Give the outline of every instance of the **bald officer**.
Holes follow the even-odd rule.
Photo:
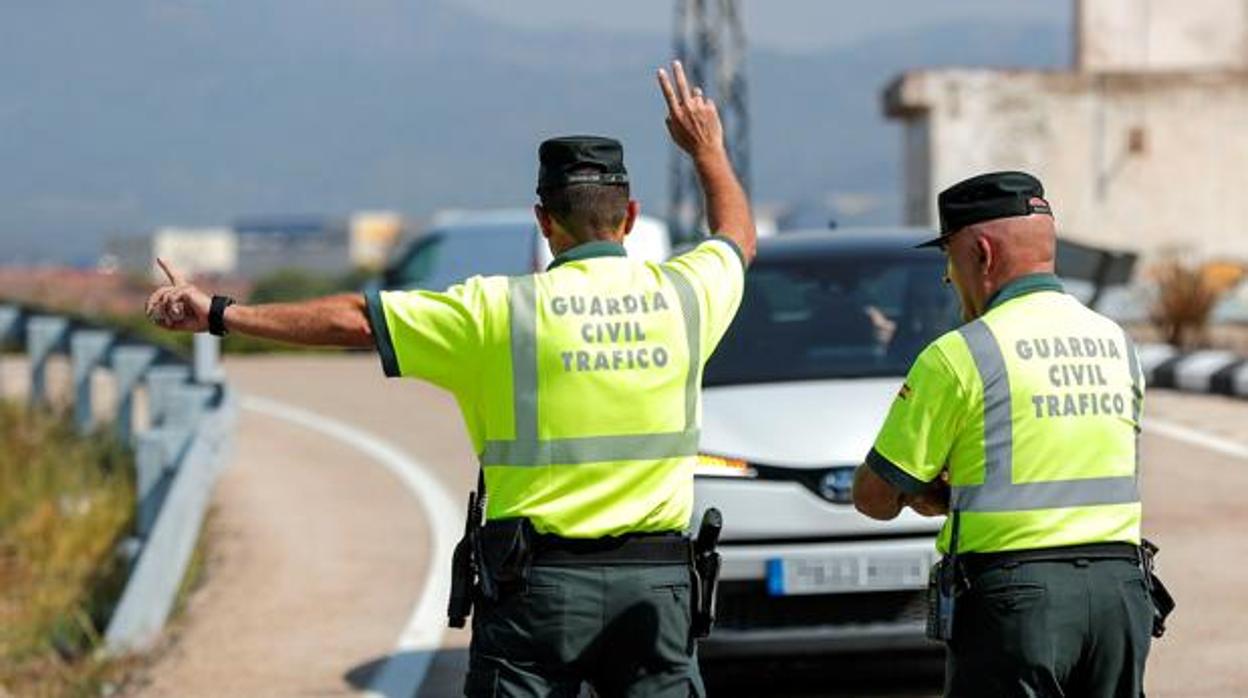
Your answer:
[[[167,329],[242,333],[299,343],[377,347],[386,375],[424,379],[454,393],[482,467],[487,521],[475,537],[480,578],[465,694],[471,697],[576,696],[586,681],[602,696],[703,696],[691,635],[691,606],[695,597],[690,541],[683,533],[691,517],[693,473],[699,439],[701,370],[735,315],[742,294],[745,268],[754,255],[755,232],[747,201],[728,160],[717,110],[675,63],[673,76],[659,72],[671,138],[692,158],[706,196],[709,224],[716,235],[663,265],[628,260],[622,243],[638,214],[618,141],[589,135],[555,138],[541,144],[535,216],[555,258],[547,272],[520,277],[474,277],[444,292],[404,291],[342,295],[301,303],[247,306],[204,294],[166,267],[172,285],[152,294],[148,313]]]
[[[1122,328],[1065,294],[1054,272],[1055,225],[1040,181],[1022,172],[999,172],[964,180],[939,195],[941,236],[926,244],[943,249],[967,324],[930,344],[917,358],[864,465],[857,469],[853,493],[856,508],[875,519],[892,519],[905,505],[930,516],[951,512],[937,542],[945,558],[936,577],[934,636],[948,643],[946,695],[962,697],[1060,696],[1139,698],[1153,623],[1148,576],[1142,570],[1137,440],[1144,384],[1132,342]]]

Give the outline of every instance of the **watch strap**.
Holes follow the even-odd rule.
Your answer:
[[[221,337],[228,334],[224,319],[224,312],[227,307],[234,305],[236,301],[230,297],[218,295],[212,296],[208,317],[208,330],[211,335]]]

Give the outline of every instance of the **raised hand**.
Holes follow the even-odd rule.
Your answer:
[[[700,87],[689,85],[683,67],[678,60],[671,63],[675,85],[663,68],[658,70],[658,81],[668,108],[666,124],[673,141],[683,150],[695,159],[724,152],[723,129],[714,101],[704,95]]]
[[[174,266],[157,257],[157,262],[169,281],[169,285],[160,287],[149,296],[145,308],[147,316],[157,325],[168,330],[192,332],[202,332],[208,330],[208,316],[211,300],[210,296],[188,282]]]

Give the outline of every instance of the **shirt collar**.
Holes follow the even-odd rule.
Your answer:
[[[990,310],[1012,299],[1035,292],[1048,291],[1064,292],[1064,287],[1056,275],[1051,273],[1035,273],[1013,279],[997,291],[988,301],[987,309]]]
[[[600,240],[583,243],[566,250],[554,258],[547,268],[548,271],[570,262],[600,257],[623,257],[627,255],[625,248],[622,244],[617,242]]]

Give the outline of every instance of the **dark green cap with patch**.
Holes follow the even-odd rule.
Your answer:
[[[604,137],[580,135],[554,138],[544,141],[539,148],[539,168],[537,194],[550,190],[580,184],[611,184],[624,185],[628,183],[628,175],[623,163],[622,145],[618,140]]]
[[[1037,178],[1025,172],[1005,171],[985,174],[967,179],[944,190],[938,196],[941,236],[923,243],[919,247],[938,246],[954,233],[970,225],[995,219],[1036,214],[1052,215],[1052,209],[1044,197],[1044,187]]]

